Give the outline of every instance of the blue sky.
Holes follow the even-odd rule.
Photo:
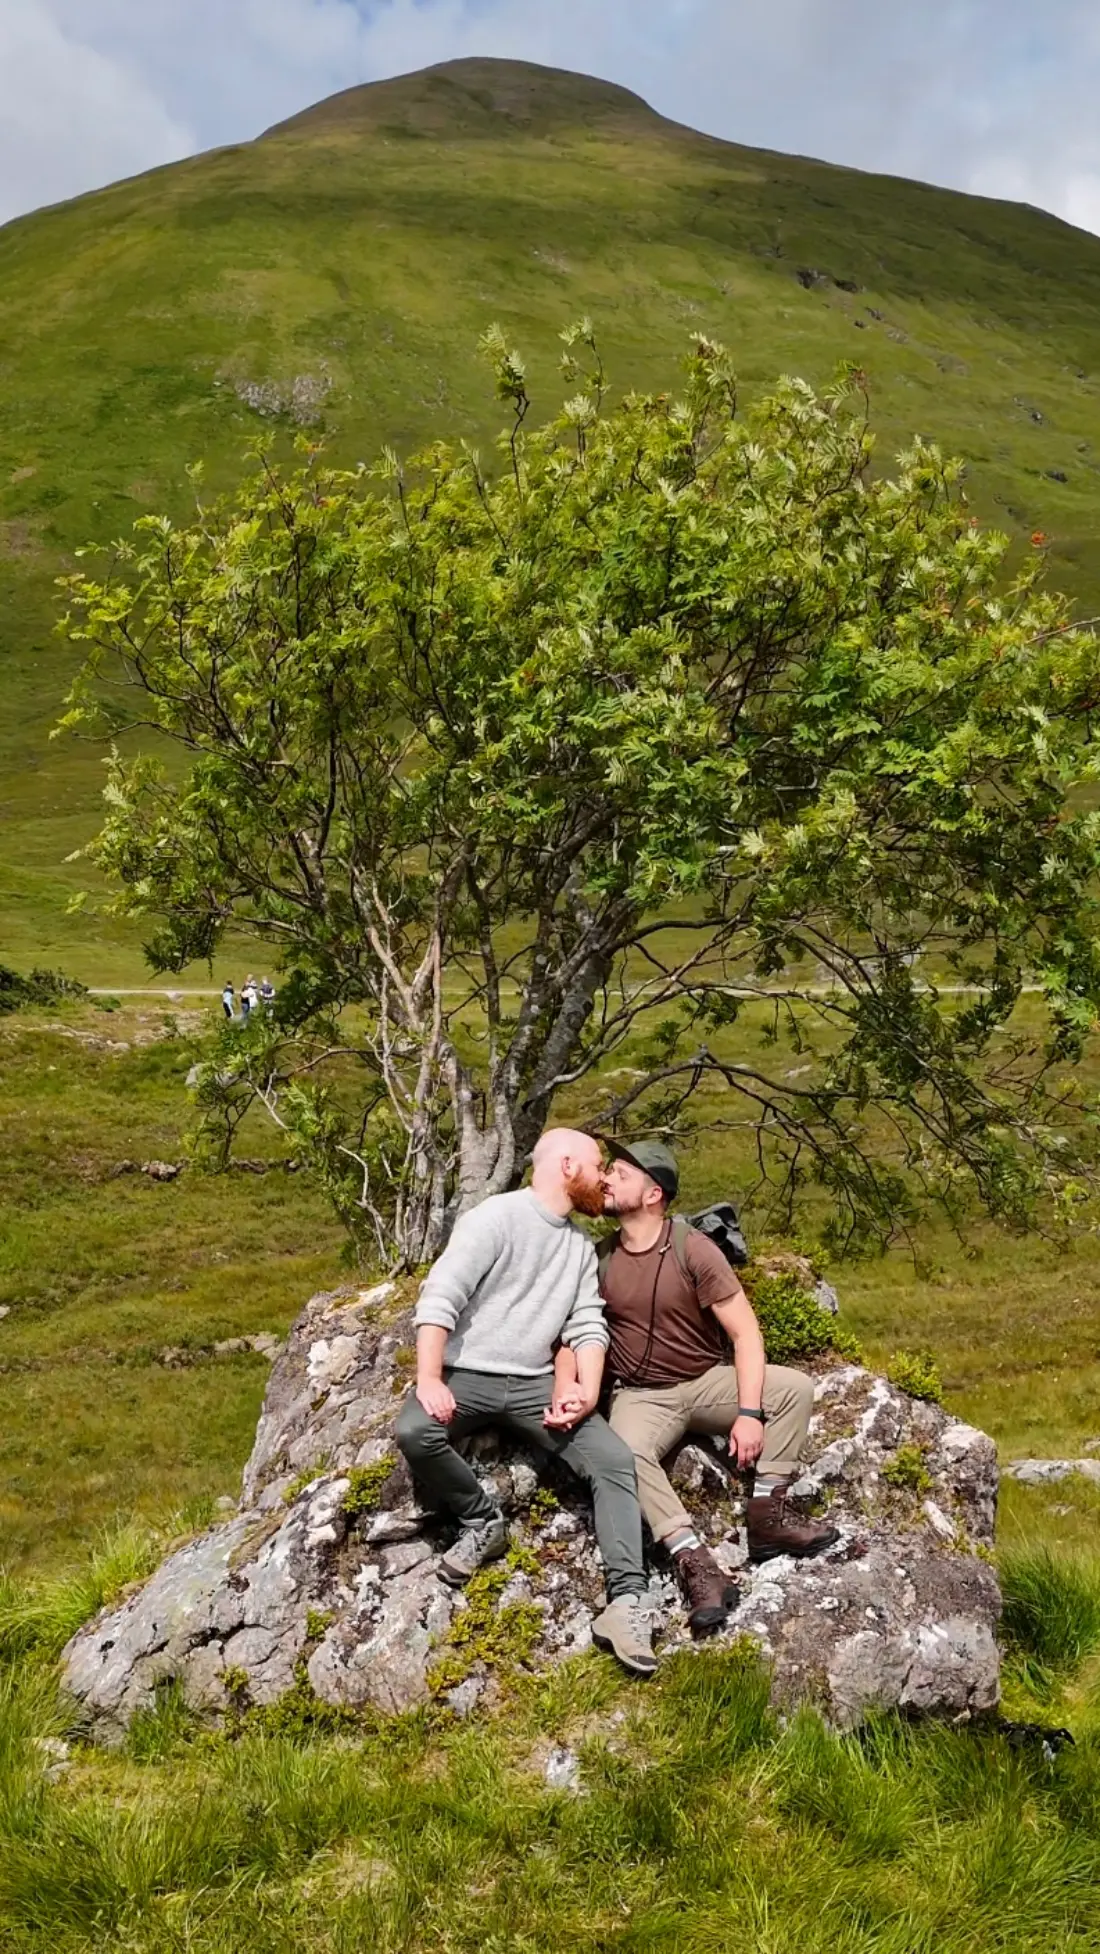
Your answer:
[[[0,0],[0,220],[212,145],[251,138],[273,122],[340,88],[462,55],[489,53],[591,72],[634,88],[665,114],[723,137],[1034,203],[1100,233],[1100,7],[1095,0],[1047,0],[1043,8],[1017,0]]]

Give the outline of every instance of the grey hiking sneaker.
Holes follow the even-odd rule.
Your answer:
[[[656,1671],[657,1663],[652,1646],[654,1627],[653,1616],[644,1597],[634,1594],[618,1597],[592,1623],[592,1636],[597,1645],[610,1650],[624,1667],[634,1674],[649,1677]]]
[[[481,1567],[500,1558],[506,1553],[509,1543],[509,1531],[503,1515],[498,1514],[486,1521],[462,1528],[457,1539],[440,1560],[439,1571],[441,1578],[451,1586],[461,1586]]]

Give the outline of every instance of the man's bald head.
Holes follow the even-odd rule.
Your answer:
[[[567,1161],[595,1170],[602,1165],[600,1147],[592,1136],[576,1129],[558,1127],[547,1129],[540,1137],[533,1152],[533,1165],[536,1173]]]
[[[533,1157],[532,1189],[538,1199],[555,1212],[565,1214],[574,1208],[585,1214],[600,1215],[603,1211],[602,1155],[598,1142],[590,1135],[576,1129],[557,1127],[544,1132],[535,1146]]]

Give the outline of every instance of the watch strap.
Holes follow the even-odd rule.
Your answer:
[[[758,1421],[762,1424],[766,1423],[765,1413],[760,1409],[739,1407],[738,1414],[739,1417],[749,1417]]]

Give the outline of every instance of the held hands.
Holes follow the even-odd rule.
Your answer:
[[[747,1417],[739,1417],[732,1426],[729,1442],[729,1453],[732,1460],[743,1470],[755,1464],[763,1448],[764,1438],[764,1428],[758,1420]]]
[[[441,1378],[418,1379],[415,1393],[417,1400],[428,1416],[443,1424],[449,1423],[456,1411],[456,1401],[451,1391]]]
[[[588,1395],[578,1383],[556,1388],[550,1405],[544,1412],[543,1421],[546,1428],[558,1430],[571,1430],[595,1409],[596,1399]]]

